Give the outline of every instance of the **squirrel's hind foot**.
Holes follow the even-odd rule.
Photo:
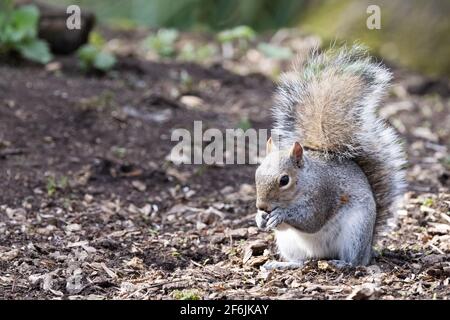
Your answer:
[[[342,260],[328,260],[327,263],[337,269],[342,269],[353,268],[354,266],[350,263],[346,261]]]
[[[261,267],[262,270],[281,270],[294,269],[301,268],[304,266],[304,262],[288,262],[272,261],[268,261],[262,266]]]
[[[273,270],[280,270],[297,269],[302,268],[305,264],[305,262],[295,262],[275,261],[269,261],[260,267],[261,269],[266,271]],[[350,263],[343,260],[328,260],[327,263],[336,269],[344,269],[353,268],[354,266]]]

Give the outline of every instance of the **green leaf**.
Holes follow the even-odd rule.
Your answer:
[[[183,46],[179,55],[178,58],[185,61],[196,61],[201,62],[205,60],[209,59],[214,56],[217,52],[217,48],[214,46],[209,44],[196,47],[191,43],[187,43],[187,44]]]
[[[219,41],[223,43],[228,42],[232,42],[230,41],[241,39],[248,40],[252,40],[255,36],[256,35],[254,30],[248,26],[238,26],[238,27],[220,32],[217,37]]]
[[[187,44],[183,46],[179,55],[179,58],[186,61],[194,61],[196,58],[196,52],[195,48],[192,43],[187,43]]]
[[[260,43],[258,46],[258,50],[262,52],[267,57],[279,60],[284,60],[289,59],[291,58],[293,54],[291,50],[289,48],[278,46],[272,44],[266,43]]]
[[[77,54],[80,60],[81,66],[86,69],[94,68],[101,71],[107,71],[113,67],[116,63],[116,59],[114,55],[110,53],[101,50],[92,44],[88,44],[83,46],[78,50]]]
[[[175,53],[175,42],[179,35],[178,31],[173,29],[160,29],[156,35],[149,36],[144,42],[145,46],[156,52],[159,56],[166,57],[172,57]]]
[[[32,61],[38,62],[44,64],[48,63],[52,58],[49,48],[46,42],[36,39],[34,39],[21,44],[17,48],[19,52],[23,57]]]
[[[89,65],[92,64],[95,58],[99,51],[95,46],[88,44],[86,44],[79,49],[77,53],[78,56],[81,61]]]
[[[27,39],[36,37],[39,17],[39,10],[33,5],[26,5],[28,6],[23,6],[15,10],[11,13],[10,20],[9,24],[13,30],[11,33],[12,37],[11,42],[18,42]]]
[[[174,29],[160,29],[157,35],[160,40],[164,43],[169,44],[173,44],[177,39],[179,35],[178,31]]]
[[[47,43],[37,38],[37,34],[39,17],[39,9],[34,5],[27,5],[16,8],[12,6],[13,1],[9,0],[0,0],[0,51],[4,52],[15,51],[19,52],[23,58],[44,64],[50,61],[52,57]]]
[[[197,60],[198,61],[202,61],[206,59],[210,58],[216,54],[217,53],[217,49],[215,46],[211,45],[206,45],[199,47],[196,52]]]
[[[111,69],[114,66],[116,62],[116,58],[112,54],[105,52],[99,52],[96,56],[93,63],[94,67],[99,70],[103,71],[107,71]]]
[[[0,0],[0,12],[5,12],[9,13],[13,8],[13,0]]]
[[[13,4],[12,0],[0,0],[0,45],[2,44],[4,37],[5,39],[4,32],[4,31],[9,21],[9,18],[13,9]]]
[[[89,36],[89,40],[88,43],[91,44],[97,48],[102,48],[105,44],[106,42],[102,35],[98,32],[94,32],[96,31],[92,32],[91,32]]]
[[[252,128],[252,124],[250,120],[247,118],[243,118],[239,121],[238,126],[239,128],[245,131],[246,131],[251,128]]]

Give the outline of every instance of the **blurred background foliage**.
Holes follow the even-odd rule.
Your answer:
[[[446,0],[370,0],[281,0],[277,1],[269,0],[178,0],[174,1],[158,0],[46,0],[46,2],[66,5],[77,4],[95,12],[100,21],[113,27],[127,29],[142,26],[155,28],[166,27],[196,31],[219,31],[242,25],[248,26],[259,32],[271,31],[287,27],[299,28],[320,35],[324,40],[324,44],[337,40],[353,41],[357,40],[369,46],[375,54],[387,60],[430,75],[443,76],[450,76],[450,1]],[[380,5],[381,11],[381,30],[369,30],[366,26],[366,20],[369,15],[365,11],[370,4]]]

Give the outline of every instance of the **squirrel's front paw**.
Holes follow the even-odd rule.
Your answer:
[[[262,230],[266,230],[267,223],[268,213],[264,211],[258,210],[258,211],[255,218],[258,228]]]
[[[265,230],[267,231],[275,228],[284,221],[284,212],[279,208],[277,208],[269,213],[267,219],[266,228]]]

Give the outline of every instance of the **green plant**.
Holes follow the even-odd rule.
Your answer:
[[[241,54],[245,53],[249,46],[250,41],[251,41],[255,38],[256,34],[253,29],[247,26],[239,26],[234,28],[223,31],[217,34],[217,39],[222,45],[222,54],[225,59],[235,57],[236,53]]]
[[[288,48],[275,45],[268,43],[259,43],[258,46],[258,50],[264,54],[266,56],[273,59],[280,60],[285,60],[290,59],[293,55],[292,51]]]
[[[250,120],[247,118],[245,117],[241,119],[240,120],[238,124],[238,128],[242,129],[242,130],[246,131],[251,128],[252,128],[252,124]]]
[[[422,205],[426,207],[432,207],[434,204],[434,200],[431,198],[427,198],[423,201]]]
[[[172,57],[176,54],[175,45],[175,41],[178,39],[179,35],[178,31],[174,29],[160,29],[156,34],[148,37],[144,40],[144,46],[149,49],[157,53],[161,57]]]
[[[173,298],[179,300],[200,300],[200,296],[198,292],[195,290],[187,290],[179,291],[181,290],[176,290],[172,292],[172,294]]]
[[[119,158],[123,158],[125,157],[127,153],[127,149],[126,148],[114,146],[112,149],[112,153],[117,157]]]
[[[99,111],[103,110],[107,108],[112,108],[116,107],[115,98],[115,93],[109,90],[103,90],[100,94],[95,96],[80,99],[80,107],[84,110],[99,110]]]
[[[234,28],[225,30],[221,32],[217,35],[217,39],[222,43],[232,42],[232,41],[236,40],[245,42],[250,41],[255,38],[255,34],[256,35],[254,30],[248,26],[239,26]]]
[[[450,168],[450,156],[446,156],[448,157],[441,159],[441,163],[445,166]]]
[[[159,235],[160,231],[159,229],[151,228],[148,230],[151,236],[155,236]]]
[[[104,72],[106,72],[113,68],[117,61],[113,54],[104,50],[105,41],[99,33],[93,32],[89,38],[89,43],[83,46],[78,50],[77,54],[80,61],[81,67],[85,70],[92,70],[92,69]]]
[[[210,44],[197,47],[196,47],[191,43],[187,43],[187,44],[183,46],[179,55],[179,59],[186,61],[191,61],[202,62],[205,60],[209,59],[214,56],[217,52],[217,47]]]
[[[57,187],[56,182],[54,177],[53,176],[48,178],[46,187],[48,196],[52,196],[56,193]]]
[[[0,53],[18,52],[24,58],[36,62],[44,64],[49,62],[52,58],[48,45],[45,41],[38,39],[37,35],[39,15],[39,10],[33,5],[28,5],[17,8],[13,8],[11,0],[3,0],[0,6]]]
[[[47,180],[47,182],[46,187],[48,196],[52,197],[56,192],[58,190],[63,190],[67,188],[68,186],[68,178],[65,176],[60,177],[60,179],[57,179],[53,176],[49,176]]]
[[[181,91],[186,92],[191,92],[194,86],[194,81],[190,74],[185,70],[184,69],[180,71],[179,77],[180,87]]]
[[[175,248],[175,250],[171,252],[171,255],[174,257],[180,257],[181,256],[180,252],[178,252]]]

